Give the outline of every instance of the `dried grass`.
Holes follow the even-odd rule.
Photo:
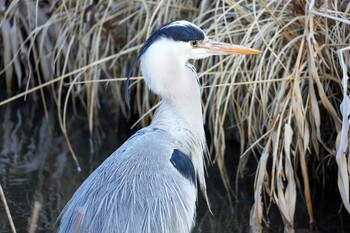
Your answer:
[[[39,202],[35,201],[34,204],[32,216],[28,231],[28,233],[35,233],[37,226],[37,224],[38,220],[41,207],[41,204]]]
[[[122,82],[111,82],[123,80],[126,75],[130,62],[146,37],[163,23],[179,19],[187,19],[204,28],[208,35],[217,40],[246,45],[264,51],[261,56],[214,57],[201,62],[200,76],[203,86],[204,111],[208,128],[211,132],[212,144],[225,186],[232,193],[226,169],[224,156],[227,133],[234,130],[240,141],[241,160],[238,173],[243,169],[249,157],[255,155],[258,159],[255,186],[255,203],[252,209],[250,222],[253,229],[261,229],[264,217],[264,209],[273,202],[278,206],[287,231],[292,231],[297,191],[301,188],[309,212],[310,224],[314,223],[310,184],[309,158],[316,158],[320,166],[326,157],[334,158],[339,166],[338,185],[344,205],[350,213],[349,184],[350,156],[348,145],[350,105],[348,80],[350,31],[350,6],[340,1],[242,1],[179,1],[101,1],[95,5],[86,0],[67,0],[54,2],[49,5],[35,1],[13,1],[9,5],[0,0],[0,9],[6,9],[1,18],[2,69],[1,74],[8,92],[18,89],[24,90],[21,94],[0,102],[0,105],[38,90],[45,109],[47,98],[43,88],[48,86],[57,107],[62,130],[69,143],[69,137],[65,122],[66,109],[70,105],[84,105],[89,121],[89,127],[92,134],[98,122],[100,103],[105,98],[105,87],[100,80],[108,82],[111,92],[108,98],[114,100],[113,106],[127,115],[124,103]],[[147,114],[141,118],[141,123],[146,124],[152,115],[154,102],[139,78],[131,88],[134,98],[132,113]],[[296,176],[300,168],[302,177]],[[269,197],[263,200],[264,192]]]
[[[13,221],[12,216],[9,209],[6,199],[6,198],[1,185],[0,186],[0,196],[1,200],[3,203],[7,218],[8,218],[9,224],[11,228],[12,233],[16,233],[17,232]]]

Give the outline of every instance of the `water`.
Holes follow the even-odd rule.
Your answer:
[[[68,116],[67,125],[69,137],[73,148],[78,158],[82,171],[78,173],[77,168],[68,149],[66,140],[61,132],[57,117],[57,113],[51,109],[46,117],[41,106],[28,103],[18,103],[0,107],[0,181],[6,197],[17,232],[28,232],[28,228],[32,214],[34,201],[38,201],[42,205],[39,216],[37,232],[51,232],[58,215],[70,197],[88,175],[132,133],[129,129],[132,121],[127,123],[123,118],[118,125],[113,124],[115,116],[103,108],[103,117],[99,119],[99,130],[91,135],[87,127],[87,120],[83,111],[76,110],[75,114],[71,113]],[[196,232],[249,232],[249,214],[253,201],[253,183],[256,164],[253,158],[245,168],[244,175],[239,181],[239,191],[232,207],[230,206],[227,194],[222,184],[216,164],[208,168],[208,193],[211,205],[212,215],[201,196],[199,197]],[[316,183],[313,188],[315,198],[314,202],[315,214],[317,218],[317,228],[319,232],[350,232],[350,219],[344,208],[339,215],[337,211],[340,207],[340,201],[335,184],[325,188],[318,188]],[[263,232],[283,232],[283,225],[277,209],[273,204],[268,219],[269,224]],[[228,169],[232,182],[234,179],[239,155],[234,150],[239,146],[228,140],[229,148]],[[308,228],[308,219],[304,203],[301,201],[297,206],[295,222],[297,228]],[[11,231],[2,201],[0,207],[0,233]]]

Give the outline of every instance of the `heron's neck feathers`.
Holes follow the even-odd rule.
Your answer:
[[[206,191],[204,165],[204,157],[207,153],[207,146],[204,131],[200,89],[194,68],[187,63],[188,58],[186,54],[186,49],[180,49],[182,44],[165,38],[157,40],[157,46],[150,46],[147,51],[141,58],[141,68],[144,79],[151,91],[163,98],[161,104],[152,122],[151,126],[163,129],[170,133],[174,139],[174,148],[179,149],[190,156],[196,172],[203,194],[206,195]],[[187,43],[183,42],[183,46]]]
[[[200,89],[197,81],[196,74],[189,67],[185,67],[187,75],[186,75],[185,79],[178,77],[174,77],[173,81],[177,83],[178,88],[176,92],[169,93],[165,96],[163,96],[160,106],[151,124],[151,126],[164,129],[171,134],[174,139],[174,146],[190,156],[196,172],[199,181],[200,187],[206,198],[205,170],[205,158],[208,154],[207,146],[204,129]],[[182,86],[181,82],[184,82]]]

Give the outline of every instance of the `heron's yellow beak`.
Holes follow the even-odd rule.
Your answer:
[[[238,55],[246,55],[261,54],[261,51],[255,49],[249,48],[243,46],[226,43],[214,41],[215,40],[208,40],[202,42],[198,44],[198,47],[204,49],[208,54],[213,55],[235,54]]]
[[[207,57],[213,55],[226,55],[230,54],[239,55],[248,55],[261,54],[261,51],[254,49],[238,45],[231,44],[227,43],[219,42],[212,40],[206,40],[202,41],[199,41],[195,48],[193,49],[192,50],[191,58],[194,59],[199,59]]]

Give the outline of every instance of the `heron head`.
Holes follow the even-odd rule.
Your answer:
[[[201,59],[212,55],[243,54],[260,54],[261,52],[257,50],[241,46],[216,41],[208,39],[205,33],[197,26],[187,21],[182,20],[170,23],[163,26],[152,34],[144,44],[131,66],[126,85],[126,101],[129,108],[129,102],[128,89],[129,79],[136,64],[141,59],[144,67],[156,67],[158,63],[163,63],[163,69],[167,69],[169,73],[173,69],[175,72],[177,68],[175,64],[184,64],[190,59]],[[142,68],[143,74],[144,75],[152,76],[146,68]],[[164,65],[165,60],[167,63]],[[158,68],[161,72],[162,69]],[[154,69],[152,72],[156,72]]]

